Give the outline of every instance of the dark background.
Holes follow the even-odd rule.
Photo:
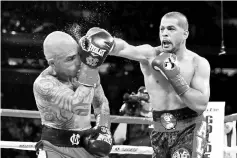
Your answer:
[[[198,1],[194,2],[182,1],[152,1],[148,2],[138,1],[132,1],[128,2],[124,1],[110,2],[85,1],[77,2],[76,1],[42,2],[31,1],[25,2],[13,2],[1,1],[1,108],[33,110],[37,110],[32,90],[32,85],[34,81],[39,74],[47,65],[42,52],[42,43],[47,34],[56,30],[65,30],[65,27],[76,22],[81,26],[81,30],[82,36],[90,27],[97,26],[104,28],[110,32],[115,36],[123,38],[131,44],[137,45],[146,43],[155,46],[159,45],[159,25],[161,17],[166,13],[170,11],[179,11],[185,14],[189,21],[189,29],[190,33],[187,43],[187,47],[207,59],[210,63],[212,71],[210,80],[211,92],[210,101],[226,101],[225,114],[237,113],[237,108],[235,99],[236,95],[237,67],[237,15],[236,10],[237,2],[223,1],[223,30],[221,26],[221,1]],[[118,115],[119,109],[123,102],[122,97],[124,93],[136,92],[138,88],[143,85],[143,77],[139,67],[139,63],[121,58],[109,56],[106,60],[104,65],[101,69],[101,81],[106,95],[109,101],[112,115]],[[36,141],[39,137],[39,129],[35,128],[41,123],[39,121],[31,119],[16,119],[11,123],[2,124],[2,139],[9,140],[25,140]],[[223,37],[226,55],[219,55],[222,41],[221,31],[223,31]],[[4,134],[9,134],[9,124],[13,124],[15,128],[12,135],[7,138]],[[2,117],[2,122],[12,122],[13,118]],[[32,130],[28,137],[25,128],[30,128]],[[21,135],[17,136],[17,131],[20,127]],[[22,151],[17,154],[28,156]]]

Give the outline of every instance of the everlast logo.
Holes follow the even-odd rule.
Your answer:
[[[90,51],[98,55],[103,57],[105,52],[107,51],[103,49],[101,49],[97,47],[92,44],[91,43],[88,49],[88,51]]]

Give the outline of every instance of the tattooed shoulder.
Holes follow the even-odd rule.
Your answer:
[[[45,96],[49,97],[53,90],[59,86],[59,83],[55,78],[51,77],[39,77],[39,79],[38,77],[34,83],[33,87],[34,93],[37,93],[38,95]]]

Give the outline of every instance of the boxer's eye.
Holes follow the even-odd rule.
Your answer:
[[[71,56],[66,59],[67,61],[71,61],[75,59],[76,57],[76,55],[72,55],[74,56]]]

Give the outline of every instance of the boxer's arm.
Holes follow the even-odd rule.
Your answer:
[[[42,78],[34,82],[33,89],[34,93],[37,98],[43,100],[45,103],[45,101],[52,106],[56,106],[61,108],[72,112],[75,113],[77,112],[79,103],[81,103],[85,97],[89,95],[92,87],[88,87],[81,85],[75,90],[75,92],[66,86],[61,84],[60,82],[53,78]]]
[[[190,84],[190,88],[187,92],[180,96],[186,105],[195,111],[199,113],[202,113],[206,108],[209,101],[210,93],[210,87],[209,83],[210,77],[210,66],[208,61],[204,58],[196,58],[194,62],[196,66],[195,67],[195,73],[192,80]]]
[[[117,56],[126,58],[128,59],[137,61],[142,62],[148,62],[148,58],[154,54],[155,52],[155,48],[150,45],[146,44],[137,46],[134,46],[129,44],[125,41],[121,39],[117,38],[114,38],[115,42],[115,46],[113,50],[112,51],[109,55]]]
[[[99,126],[105,126],[109,128],[110,128],[110,111],[108,99],[106,97],[104,93],[104,91],[100,83],[95,89],[95,93],[92,104],[94,110],[94,114],[96,119],[96,125]]]

